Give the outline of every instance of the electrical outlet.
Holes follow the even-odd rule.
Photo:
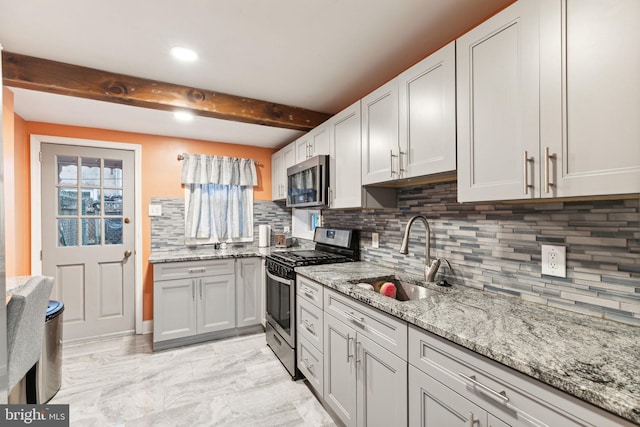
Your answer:
[[[284,228],[283,232],[285,233],[289,233],[290,231],[290,227],[288,226],[284,226]]]
[[[541,251],[542,265],[541,270],[542,274],[559,277],[566,278],[566,247],[562,246],[542,245],[542,253]]]
[[[156,204],[151,204],[149,205],[148,206],[148,215],[151,216],[162,216],[162,205]]]
[[[372,233],[372,248],[379,248],[379,233]]]

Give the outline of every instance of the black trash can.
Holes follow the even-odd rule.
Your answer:
[[[61,386],[62,370],[61,372],[62,356],[62,323],[63,317],[64,305],[61,301],[50,300],[47,308],[42,351],[40,359],[35,366],[35,395],[37,404],[43,404],[49,401],[57,392]]]

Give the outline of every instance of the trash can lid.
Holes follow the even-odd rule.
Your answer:
[[[64,308],[64,304],[62,302],[54,300],[50,300],[48,304],[48,305],[46,313],[46,318],[47,320],[57,315],[62,312]]]

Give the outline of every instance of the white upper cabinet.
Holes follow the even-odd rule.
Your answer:
[[[539,61],[538,0],[520,0],[475,28],[458,39],[456,59],[457,68],[458,172],[458,198],[459,202],[509,199],[520,199],[540,197],[539,170],[536,166],[540,163],[539,142]]]
[[[455,42],[451,42],[403,73],[399,77],[399,143],[400,149],[399,166],[400,178],[408,178],[456,170],[456,106],[455,67]]]
[[[541,16],[541,85],[541,125],[542,197],[559,197],[635,193],[640,192],[640,0],[548,0],[542,3]]]
[[[282,200],[286,199],[287,193],[287,168],[293,166],[296,162],[296,143],[293,142],[272,155],[272,200]]]
[[[353,208],[362,206],[361,163],[361,115],[360,100],[331,118],[329,123],[330,157],[330,186],[329,199],[331,208]]]
[[[328,121],[318,126],[308,133],[299,138],[295,143],[296,163],[298,163],[317,155],[329,155],[329,130]]]
[[[398,161],[399,148],[398,143],[398,80],[394,79],[370,93],[361,100],[362,116],[362,181],[363,185],[385,182],[399,178]]]

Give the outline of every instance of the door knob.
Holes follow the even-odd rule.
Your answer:
[[[125,224],[129,224],[131,222],[130,218],[126,217],[125,219],[124,217],[124,222]]]
[[[132,251],[130,250],[125,250],[124,255],[125,258],[129,258],[132,254]]]

